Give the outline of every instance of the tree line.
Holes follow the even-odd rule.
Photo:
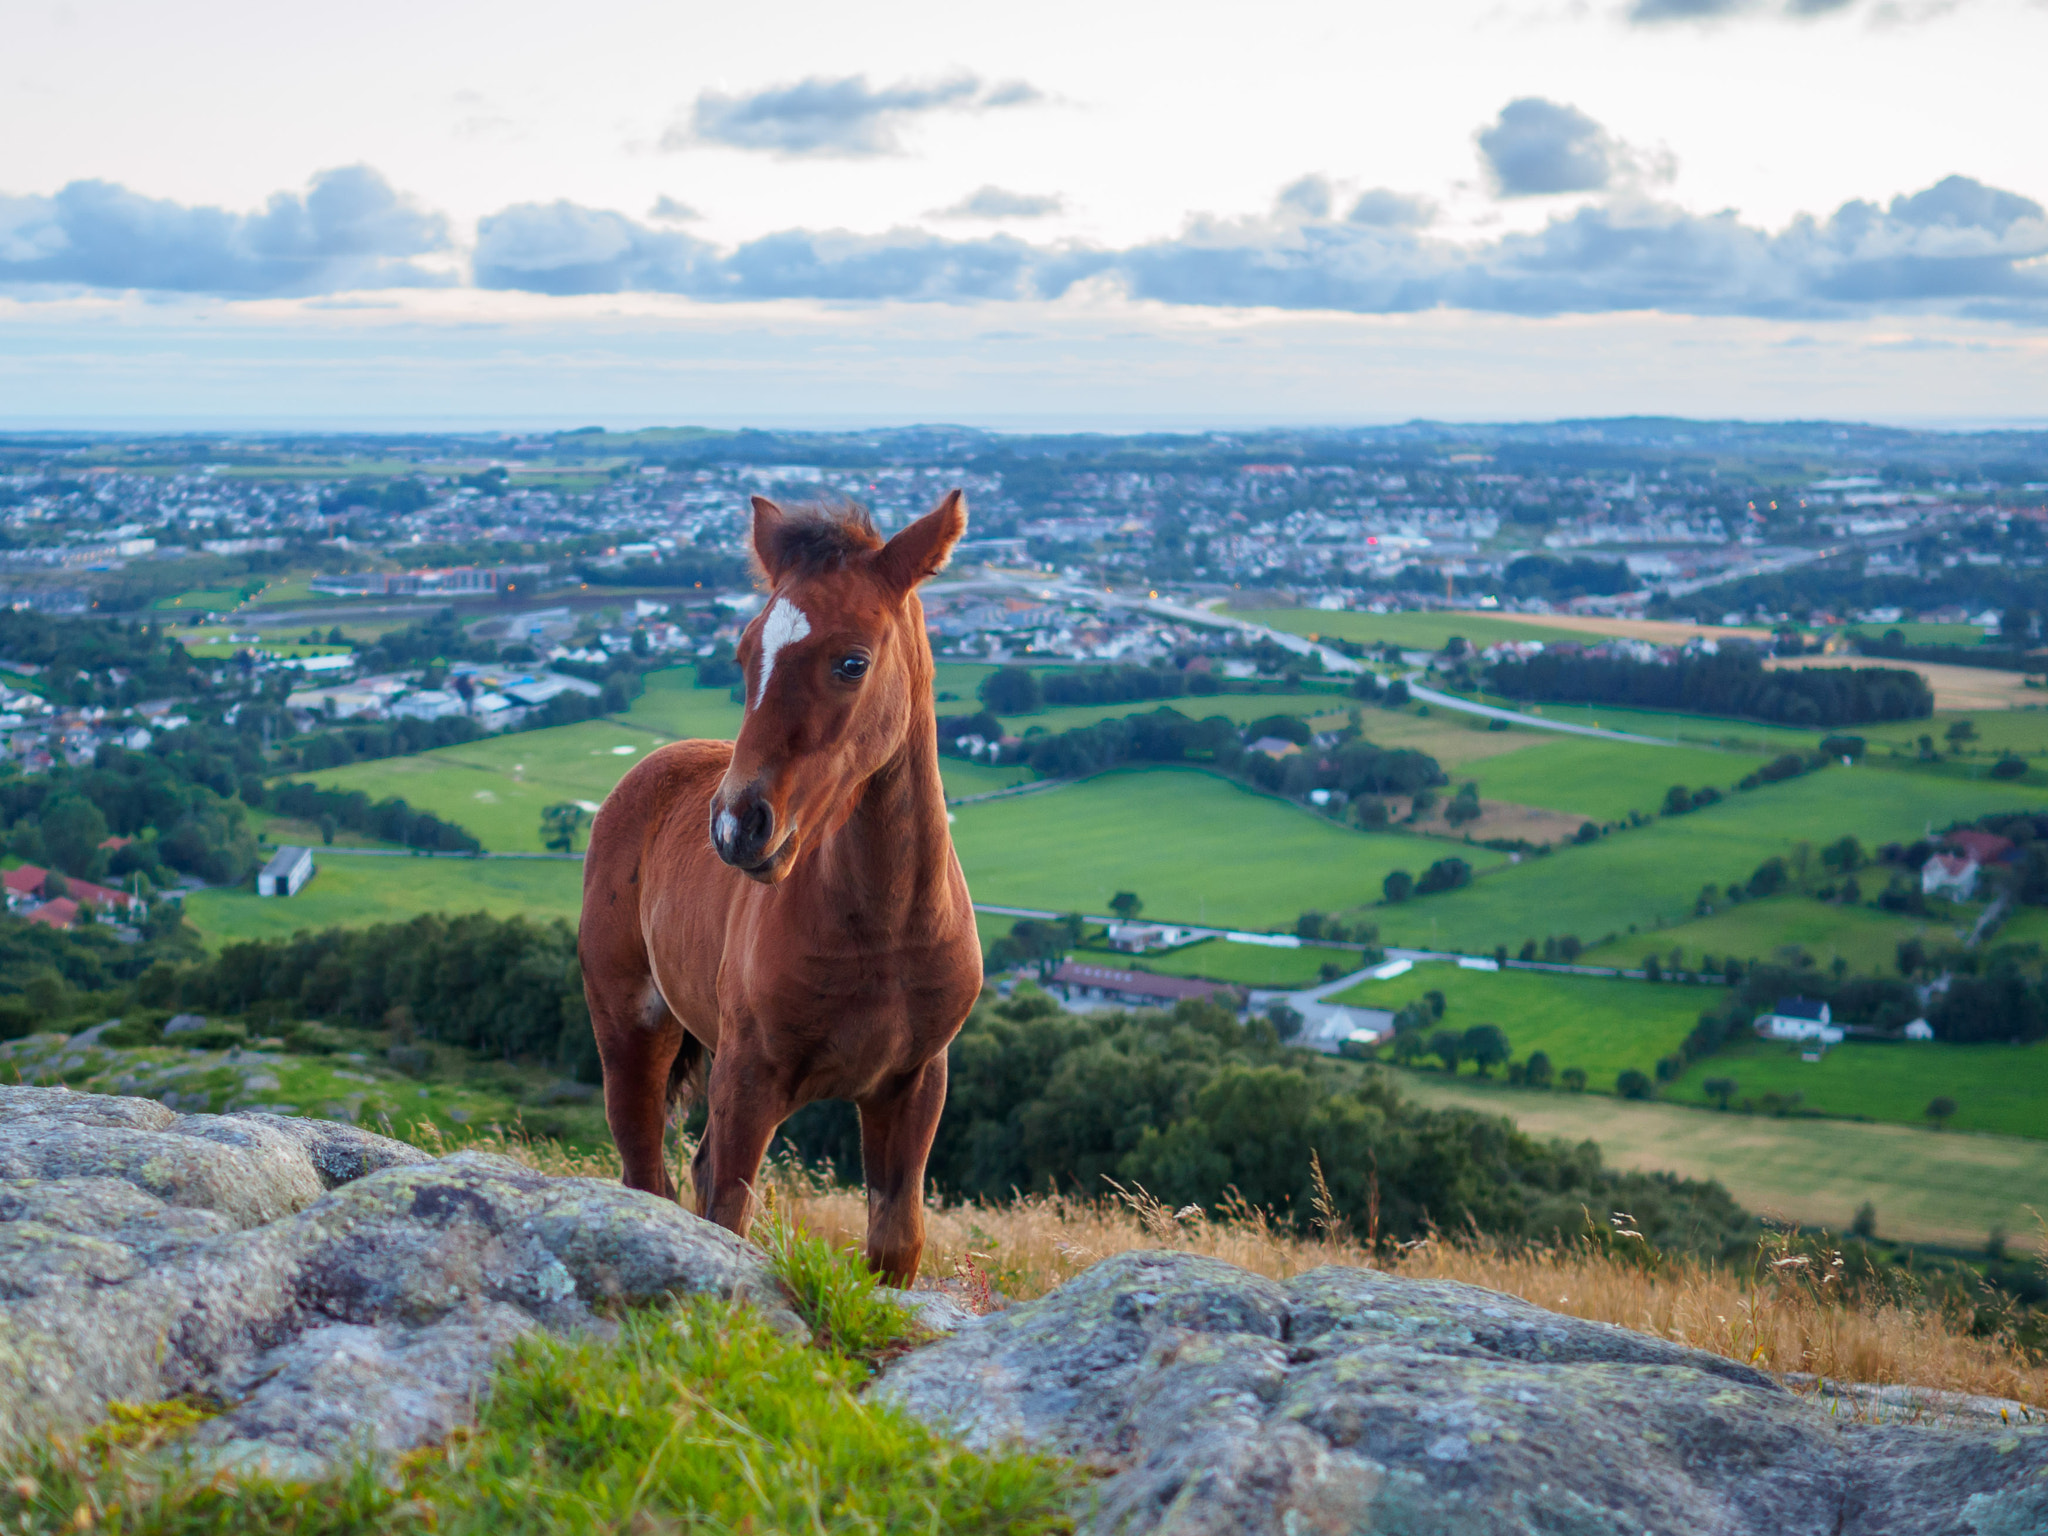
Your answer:
[[[1812,728],[1923,718],[1933,713],[1933,697],[1923,677],[1908,670],[1871,667],[1766,670],[1759,654],[1725,647],[1717,654],[1683,658],[1668,665],[1550,649],[1525,659],[1503,658],[1487,670],[1491,686],[1503,696],[1552,702],[1583,702],[1717,714]]]

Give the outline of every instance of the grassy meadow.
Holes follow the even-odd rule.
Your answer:
[[[580,908],[582,865],[573,861],[323,855],[315,848],[316,874],[295,897],[259,898],[251,887],[211,888],[192,892],[185,901],[187,919],[210,947],[245,939],[286,937],[298,931],[402,921],[428,912],[463,913],[485,910],[501,916],[561,917],[573,922]]]
[[[1230,609],[1230,615],[1288,633],[1314,638],[1338,639],[1365,645],[1391,643],[1405,650],[1440,650],[1452,636],[1460,636],[1478,648],[1509,640],[1594,642],[1604,637],[1593,631],[1577,631],[1519,621],[1514,616],[1464,612],[1406,612],[1381,615],[1348,611],[1336,612],[1313,609]]]
[[[1552,734],[1548,739],[1476,764],[1461,765],[1455,780],[1477,780],[1483,797],[1582,815],[1597,821],[1625,820],[1631,810],[1655,815],[1670,786],[1683,784],[1693,791],[1708,785],[1732,794],[1734,784],[1765,761],[1757,756],[1689,747],[1658,747]]]
[[[1335,964],[1344,974],[1357,970],[1363,962],[1359,950],[1311,944],[1292,949],[1235,943],[1222,939],[1209,939],[1163,954],[1137,956],[1087,955],[1091,963],[1131,966],[1156,974],[1225,982],[1255,988],[1302,988],[1318,984],[1322,965]]]
[[[1844,1230],[1865,1201],[1875,1205],[1880,1236],[1974,1248],[1996,1227],[2022,1242],[2039,1241],[2036,1211],[2048,1212],[2048,1140],[1934,1131],[1919,1127],[1715,1111],[1585,1094],[1531,1091],[1423,1070],[1400,1073],[1401,1091],[1430,1106],[1456,1105],[1508,1116],[1533,1135],[1596,1141],[1612,1166],[1718,1179],[1745,1206],[1792,1221]]]
[[[1059,911],[1104,912],[1117,890],[1136,890],[1155,919],[1265,930],[1287,929],[1304,909],[1338,910],[1378,899],[1385,875],[1397,867],[1418,871],[1454,850],[1481,870],[1505,864],[1502,854],[1395,834],[1365,834],[1205,772],[1187,768],[1115,771],[1079,784],[959,809],[953,831],[958,854],[978,900]]]
[[[1584,963],[1633,968],[1654,952],[1664,964],[1697,970],[1705,958],[1780,961],[1791,951],[1803,951],[1825,970],[1839,957],[1852,972],[1894,974],[1898,945],[1911,938],[1922,938],[1931,949],[1958,939],[1956,924],[1932,918],[1888,913],[1865,906],[1846,906],[1796,894],[1746,902],[1650,935],[1627,936],[1586,949]],[[2014,936],[2001,929],[2000,941]]]
[[[1442,992],[1446,1007],[1438,1028],[1462,1032],[1479,1023],[1494,1023],[1503,1030],[1515,1060],[1543,1050],[1557,1071],[1575,1067],[1585,1070],[1591,1091],[1612,1093],[1618,1073],[1631,1067],[1649,1074],[1660,1057],[1675,1051],[1704,1009],[1721,1007],[1726,995],[1720,988],[1643,982],[1515,970],[1469,971],[1445,962],[1429,962],[1391,980],[1363,982],[1336,995],[1333,1002],[1395,1011],[1433,991]]]

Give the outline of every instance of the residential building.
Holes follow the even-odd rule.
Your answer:
[[[1974,894],[1980,869],[1978,862],[1967,854],[1951,854],[1937,853],[1929,857],[1922,869],[1922,889],[1924,895],[1942,895],[1958,900],[1968,900]]]
[[[1818,1042],[1824,1045],[1839,1043],[1845,1036],[1844,1029],[1832,1021],[1831,1007],[1827,1002],[1798,996],[1779,998],[1770,1013],[1759,1016],[1753,1026],[1759,1036],[1772,1040]]]

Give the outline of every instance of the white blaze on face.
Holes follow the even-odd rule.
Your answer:
[[[765,617],[760,635],[761,653],[759,677],[754,705],[757,709],[763,701],[778,654],[784,647],[809,635],[811,627],[805,614],[787,599],[777,598]]]

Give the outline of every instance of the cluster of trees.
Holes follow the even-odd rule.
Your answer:
[[[357,762],[411,754],[472,742],[487,734],[473,718],[463,715],[431,720],[404,718],[387,722],[353,723],[308,735],[286,744],[277,754],[275,767],[310,772],[324,771]]]
[[[1378,926],[1367,923],[1350,924],[1330,914],[1312,910],[1302,912],[1298,917],[1293,932],[1299,937],[1310,942],[1374,944],[1378,937]]]
[[[1509,563],[1503,574],[1510,596],[1561,600],[1584,596],[1609,596],[1635,590],[1640,585],[1624,560],[1606,561],[1584,556],[1562,558],[1545,554],[1527,554]]]
[[[1348,690],[1350,697],[1387,708],[1398,708],[1410,702],[1411,694],[1407,683],[1398,677],[1389,681],[1376,672],[1366,671],[1357,677]]]
[[[214,884],[232,884],[248,877],[257,865],[256,843],[231,769],[208,783],[191,776],[177,757],[101,747],[91,768],[53,767],[48,773],[0,779],[0,820],[5,826],[8,851],[21,859],[85,879],[121,878],[140,871],[155,884],[165,884],[164,868]],[[114,837],[132,840],[112,850],[102,845]]]
[[[1694,791],[1682,785],[1673,785],[1667,790],[1661,809],[1661,814],[1667,817],[1681,815],[1719,802],[1722,798],[1721,793],[1710,786]]]
[[[1504,1120],[1460,1110],[1429,1111],[1404,1100],[1383,1073],[1284,1046],[1264,1019],[1243,1023],[1212,1003],[1183,1003],[1168,1015],[1066,1014],[1040,994],[977,1008],[951,1050],[948,1100],[930,1163],[933,1182],[950,1192],[1002,1200],[1018,1189],[1103,1194],[1109,1179],[1141,1187],[1171,1207],[1189,1204],[1217,1211],[1234,1195],[1305,1230],[1316,1221],[1314,1169],[1319,1163],[1337,1213],[1359,1234],[1399,1240],[1469,1225],[1509,1239],[1549,1240],[1606,1231],[1605,1213],[1623,1209],[1661,1246],[1734,1254],[1754,1242],[1755,1224],[1717,1185],[1608,1170],[1592,1143],[1538,1142]],[[810,1106],[785,1127],[786,1138],[804,1157],[832,1163],[849,1179],[859,1172],[857,1126],[849,1105]]]
[[[263,788],[255,807],[315,823],[328,843],[336,830],[344,829],[423,851],[480,853],[482,844],[466,830],[395,797],[373,802],[365,792],[323,789],[302,782],[290,781]]]
[[[1760,654],[1729,645],[1714,655],[1683,658],[1669,665],[1551,649],[1525,659],[1503,658],[1488,669],[1492,687],[1507,697],[1559,702],[1588,702],[1734,716],[1814,728],[1927,717],[1934,707],[1931,692],[1921,675],[1907,670],[1867,667],[1766,670]]]
[[[576,958],[574,933],[566,923],[477,913],[458,917],[435,915],[357,930],[336,929],[226,946],[213,961],[184,966],[161,963],[141,976],[137,993],[144,1006],[183,1006],[204,1012],[346,1023],[365,1028],[383,1027],[483,1053],[550,1064],[581,1081],[599,1081],[598,1063]]]
[[[1428,895],[1457,889],[1471,882],[1472,868],[1464,859],[1449,857],[1431,864],[1419,879],[1403,869],[1390,872],[1383,881],[1383,893],[1388,903],[1399,904],[1414,896]]]
[[[1882,658],[2023,672],[2041,670],[2041,661],[2028,655],[2029,641],[2023,637],[2018,644],[1991,645],[1981,644],[1971,646],[1909,643],[1900,630],[1893,628],[1874,638],[1852,630],[1846,637],[1860,654]]]
[[[198,668],[182,646],[154,624],[74,617],[55,617],[25,610],[0,610],[0,659],[42,669],[37,686],[52,702],[77,706],[126,707],[148,699],[191,694],[203,687]],[[118,669],[127,675],[117,684],[109,674]]]
[[[175,904],[159,904],[138,943],[124,942],[107,928],[93,924],[63,930],[0,913],[0,1040],[21,1038],[62,1023],[80,1009],[90,1008],[93,1023],[106,1016],[105,998],[133,985],[156,966],[171,967],[200,953],[198,939],[182,925],[182,916]]]

